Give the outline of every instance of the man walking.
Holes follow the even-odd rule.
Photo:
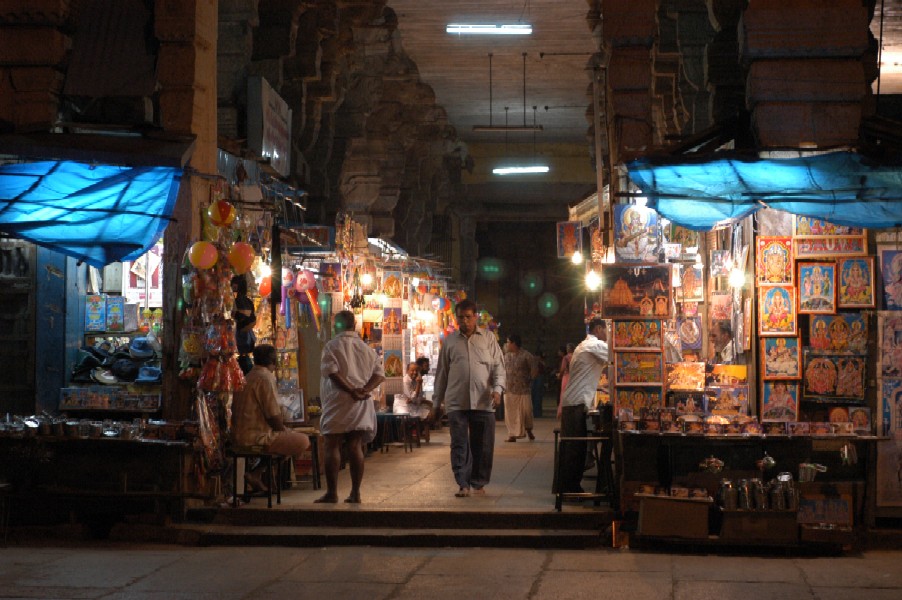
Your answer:
[[[323,350],[321,364],[321,382],[322,404],[321,430],[325,440],[325,465],[327,492],[314,502],[321,503],[337,503],[337,481],[341,458],[341,444],[345,441],[352,485],[351,491],[345,502],[361,503],[360,490],[364,469],[364,446],[375,438],[376,426],[375,406],[370,393],[385,380],[382,362],[372,348],[362,341],[356,332],[354,314],[350,311],[341,311],[334,318],[336,336],[326,344]]]
[[[575,349],[571,360],[569,381],[562,397],[561,437],[586,437],[588,433],[586,418],[588,410],[593,407],[597,386],[603,370],[607,366],[609,359],[608,346],[606,342],[606,325],[603,319],[592,319],[588,325],[588,335]],[[580,485],[586,461],[586,443],[570,442],[561,444],[558,489],[563,493],[578,493],[583,491]]]
[[[477,327],[476,304],[466,298],[458,304],[455,311],[459,330],[447,337],[440,351],[434,387],[433,400],[436,409],[443,406],[448,418],[451,440],[451,463],[454,476],[459,488],[455,495],[460,498],[472,494],[484,494],[484,487],[490,480],[493,461],[495,430],[495,410],[500,402],[505,383],[505,373],[501,349],[491,333]]]

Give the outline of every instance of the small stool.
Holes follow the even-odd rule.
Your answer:
[[[233,477],[233,507],[237,508],[238,504],[237,468],[238,459],[242,458],[246,460],[259,458],[264,461],[268,475],[267,497],[268,503],[268,508],[272,508],[273,489],[276,489],[277,504],[281,504],[282,470],[287,461],[290,457],[268,453],[264,451],[264,446],[252,446],[248,447],[232,447],[227,450],[228,454],[232,459]],[[246,479],[243,486],[243,496],[249,498]],[[278,471],[273,470],[274,465]]]
[[[395,423],[397,423],[402,437],[402,442],[405,453],[413,451],[413,443],[411,438],[409,426],[410,420],[410,415],[406,413],[377,413],[377,417],[381,417],[383,421],[380,449],[381,453],[388,452],[389,446],[392,436],[391,432],[395,429]]]
[[[602,499],[610,503],[613,498],[613,478],[610,468],[608,455],[606,465],[604,457],[608,454],[604,451],[611,439],[610,436],[593,435],[576,437],[561,437],[559,429],[555,429],[554,480],[556,486],[555,493],[555,510],[561,512],[564,498],[585,499],[593,500],[597,506]],[[594,492],[561,492],[559,479],[560,471],[560,448],[567,443],[584,443],[588,442],[594,445],[593,453],[596,458],[597,478]],[[602,492],[602,481],[604,481],[605,492]]]

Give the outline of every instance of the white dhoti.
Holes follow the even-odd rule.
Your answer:
[[[526,431],[533,429],[533,419],[531,397],[530,393],[524,394],[512,394],[505,391],[504,398],[504,419],[508,432],[509,437],[521,438],[526,436]]]

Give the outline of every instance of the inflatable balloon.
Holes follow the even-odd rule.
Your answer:
[[[261,282],[259,286],[259,293],[261,297],[265,297],[269,296],[272,290],[272,282],[271,277],[264,277]]]
[[[189,251],[189,261],[195,268],[202,269],[208,269],[214,266],[218,259],[218,253],[216,248],[212,243],[205,241],[200,241],[193,244]]]
[[[316,288],[316,280],[313,272],[305,269],[297,274],[295,281],[295,290],[303,294],[308,290]]]
[[[283,268],[282,271],[282,287],[291,287],[294,283],[295,276],[291,269]]]
[[[219,200],[212,203],[207,209],[207,213],[212,224],[221,227],[230,225],[234,221],[236,214],[234,206],[228,202],[223,200]]]
[[[228,252],[227,259],[232,267],[234,272],[239,275],[244,274],[251,268],[254,260],[254,251],[252,246],[244,242],[235,242]]]

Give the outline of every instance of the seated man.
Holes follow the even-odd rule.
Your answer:
[[[431,424],[432,403],[425,399],[423,391],[423,375],[421,365],[417,362],[410,362],[402,382],[402,393],[395,395],[392,412],[396,414],[409,414],[425,425],[423,428],[419,427],[420,423],[415,422],[418,432],[422,430],[425,440],[429,442],[429,428]]]
[[[264,452],[285,456],[297,457],[310,446],[310,439],[304,434],[286,429],[282,421],[281,408],[277,400],[277,384],[274,372],[277,364],[277,353],[273,345],[257,345],[253,351],[254,364],[246,379],[246,387],[234,394],[232,409],[231,440],[233,445],[237,447],[260,446]],[[267,486],[263,482],[259,468],[245,472],[245,479],[254,491],[266,490]]]

